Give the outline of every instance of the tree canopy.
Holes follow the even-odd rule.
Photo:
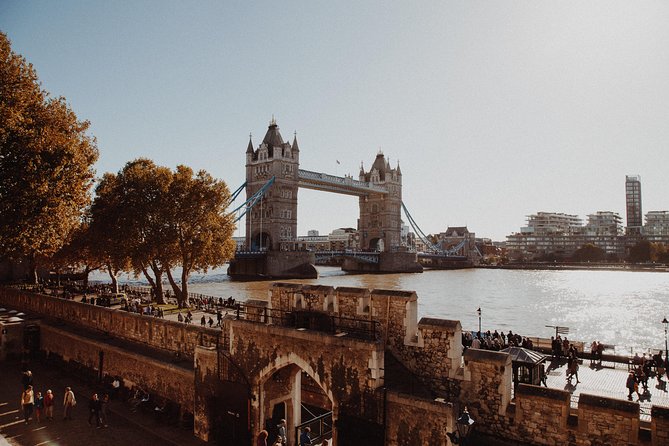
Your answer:
[[[222,265],[234,255],[234,242],[231,237],[234,230],[234,223],[225,210],[231,197],[227,185],[203,171],[196,174],[188,167],[180,166],[173,172],[168,168],[157,166],[148,159],[138,159],[128,163],[118,174],[106,174],[96,188],[96,196],[91,211],[91,229],[100,236],[94,240],[103,257],[109,258],[115,267],[132,270],[137,274],[144,274],[154,290],[157,301],[162,302],[162,277],[165,273],[180,303],[186,303],[188,292],[188,280],[191,273]],[[180,277],[173,277],[172,270],[180,266]]]
[[[36,262],[57,252],[80,223],[83,210],[90,202],[90,191],[94,174],[93,165],[99,157],[95,139],[87,135],[89,121],[79,121],[63,97],[51,98],[48,92],[41,89],[35,69],[25,59],[11,50],[10,42],[5,34],[0,33],[0,258],[27,259],[33,268],[33,275],[36,280]]]

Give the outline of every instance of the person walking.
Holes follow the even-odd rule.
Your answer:
[[[50,389],[48,389],[44,398],[45,418],[47,420],[53,420],[54,395]]]
[[[41,421],[41,415],[43,414],[44,410],[44,397],[43,397],[41,392],[38,392],[34,399],[35,418],[38,423]]]
[[[94,418],[96,423],[96,427],[100,429],[100,401],[96,392],[91,398],[88,405],[89,409],[89,413],[88,424],[92,425],[91,419]]]
[[[22,392],[21,399],[21,405],[23,410],[25,423],[27,425],[32,414],[34,405],[34,396],[33,389],[32,385],[28,385],[26,389]]]
[[[108,427],[108,416],[107,411],[109,400],[110,399],[109,394],[104,394],[101,400],[100,401],[100,419],[103,427]]]
[[[277,427],[278,427],[278,431],[277,435],[278,439],[280,439],[282,444],[287,444],[286,425],[286,421],[285,419],[281,419]]]
[[[632,395],[634,392],[636,387],[636,389],[638,389],[638,385],[636,381],[636,376],[635,378],[634,372],[630,372],[628,375],[626,382],[626,387],[628,390],[628,400],[632,400]]]
[[[312,442],[311,441],[311,437],[310,433],[311,431],[310,427],[305,427],[301,435],[300,436],[299,442],[299,446],[311,446]]]
[[[76,403],[76,399],[74,393],[70,387],[66,387],[63,401],[64,411],[64,420],[72,420],[72,411]]]
[[[265,430],[261,430],[257,438],[256,446],[268,446],[267,444],[268,432]]]

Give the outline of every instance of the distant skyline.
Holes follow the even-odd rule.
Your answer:
[[[625,218],[625,175],[641,175],[643,212],[669,209],[666,168],[669,164],[669,1],[536,2],[532,1],[325,2],[61,1],[0,1],[0,30],[8,35],[13,49],[34,65],[44,88],[54,96],[64,96],[80,119],[89,119],[100,150],[97,173],[116,172],[130,160],[144,156],[173,169],[178,163],[205,170],[226,182],[232,192],[244,182],[245,151],[250,133],[256,148],[274,115],[285,140],[297,132],[302,169],[357,178],[361,162],[368,170],[379,149],[403,172],[403,200],[425,233],[439,233],[449,226],[466,226],[478,236],[502,240],[525,225],[526,216],[540,211],[576,214],[583,218],[596,211],[613,211]],[[357,227],[358,198],[307,190],[299,190],[298,235],[314,228],[324,235],[339,227]]]

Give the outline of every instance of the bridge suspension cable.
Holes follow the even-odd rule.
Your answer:
[[[234,214],[240,211],[240,212],[234,220],[235,223],[245,216],[248,211],[252,208],[260,201],[267,191],[275,181],[275,177],[273,176],[257,191],[242,204],[230,212],[229,214]],[[245,182],[240,188],[235,191],[235,198],[240,193],[242,188],[247,187]]]
[[[467,239],[465,238],[459,243],[455,246],[447,250],[443,250],[436,245],[431,242],[418,225],[408,210],[403,201],[401,205],[406,217],[410,225],[414,231],[418,236],[423,243],[432,251],[436,253],[448,256],[457,254],[464,246],[466,243]]]
[[[244,190],[247,185],[247,182],[244,182],[243,184],[232,193],[230,198],[226,206],[226,207],[233,203],[237,198],[242,191]]]

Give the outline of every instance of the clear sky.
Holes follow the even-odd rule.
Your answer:
[[[45,89],[66,98],[80,119],[89,119],[101,153],[96,172],[119,171],[127,161],[144,156],[170,168],[182,164],[205,169],[235,189],[244,182],[245,151],[250,132],[257,147],[273,114],[286,140],[297,131],[303,169],[357,177],[361,161],[368,169],[379,149],[403,170],[403,200],[425,233],[441,232],[449,226],[466,225],[479,236],[501,240],[524,225],[526,215],[540,211],[565,212],[582,216],[604,209],[625,215],[624,175],[641,174],[644,211],[669,209],[669,190],[666,173],[669,159],[669,1],[428,1],[414,2],[346,1],[262,2],[232,1],[59,1],[0,0],[0,29],[10,37],[13,49],[34,65]],[[314,228],[326,234],[336,227],[357,227],[357,198],[303,190],[299,191],[298,234]]]

